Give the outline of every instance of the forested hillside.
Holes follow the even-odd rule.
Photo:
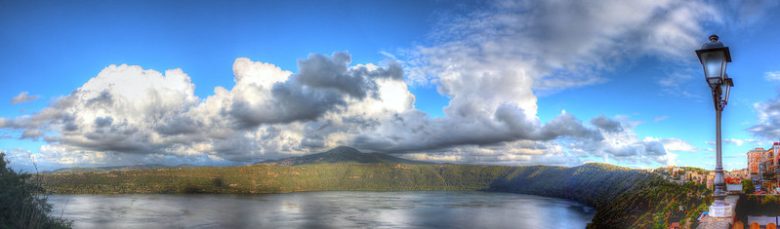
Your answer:
[[[694,223],[699,214],[706,209],[710,191],[703,186],[691,183],[680,185],[666,181],[656,174],[648,172],[604,164],[587,164],[581,166],[569,168],[542,166],[512,168],[504,175],[496,179],[491,185],[489,190],[510,192],[555,197],[574,200],[587,204],[596,208],[597,212],[590,227],[595,228],[666,228],[670,222],[679,222],[684,225],[690,223]]]

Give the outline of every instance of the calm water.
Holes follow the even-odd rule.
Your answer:
[[[289,228],[584,228],[594,214],[593,209],[578,203],[565,200],[518,194],[477,192],[312,192],[301,193],[258,195],[58,195],[50,197],[54,215],[73,220],[75,228]]]

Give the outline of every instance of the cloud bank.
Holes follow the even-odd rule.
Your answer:
[[[41,158],[71,158],[58,164],[119,164],[168,161],[248,162],[314,152],[340,145],[350,145],[365,150],[397,154],[414,159],[484,163],[532,164],[576,164],[593,160],[614,160],[641,163],[674,163],[676,152],[689,152],[694,148],[680,139],[641,138],[633,131],[638,123],[622,116],[612,117],[600,116],[584,122],[566,111],[544,123],[537,115],[537,95],[604,82],[601,72],[610,70],[614,64],[637,58],[633,53],[666,58],[681,58],[697,46],[704,33],[700,23],[715,21],[716,9],[697,1],[605,1],[586,3],[563,1],[499,1],[481,10],[473,11],[440,24],[432,34],[432,44],[415,47],[404,58],[379,66],[375,64],[353,64],[349,53],[335,53],[330,56],[315,54],[299,61],[296,73],[270,64],[239,57],[233,64],[234,84],[230,89],[217,87],[211,95],[201,98],[194,94],[195,85],[182,69],[174,69],[161,72],[132,65],[110,65],[69,95],[61,97],[40,112],[30,115],[0,119],[0,128],[19,130],[25,139],[43,139],[46,143],[40,150]],[[432,84],[450,100],[441,118],[433,118],[415,108],[415,97],[408,88],[419,84]]]
[[[60,98],[38,113],[9,119],[0,119],[0,127],[20,130],[23,138],[45,140],[37,159],[49,164],[74,165],[97,164],[102,165],[160,162],[180,163],[217,162],[249,162],[315,152],[340,145],[349,145],[372,151],[403,154],[407,157],[430,160],[456,159],[476,163],[570,163],[572,158],[608,154],[618,159],[641,157],[652,162],[660,160],[667,154],[662,142],[655,140],[637,140],[631,122],[601,116],[584,123],[571,114],[564,113],[544,124],[535,117],[527,117],[524,109],[510,102],[503,102],[491,110],[477,102],[443,118],[431,118],[414,107],[415,99],[404,80],[401,66],[393,62],[383,66],[368,64],[350,65],[350,55],[336,52],[333,56],[313,55],[300,61],[298,74],[283,70],[271,64],[238,58],[233,65],[235,84],[231,89],[216,87],[212,95],[202,99],[194,95],[195,86],[184,71],[177,69],[161,72],[128,65],[110,65],[71,94]]]

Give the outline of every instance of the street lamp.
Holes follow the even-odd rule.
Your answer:
[[[723,110],[727,104],[729,97],[730,88],[734,86],[732,79],[727,76],[726,69],[727,64],[731,62],[731,58],[729,48],[724,46],[719,40],[718,36],[713,34],[709,36],[709,42],[705,43],[696,53],[703,67],[705,79],[711,89],[716,113],[716,162],[714,186],[714,202],[709,211],[710,216],[715,217],[731,217],[731,208],[725,200],[726,195],[722,162],[721,123],[721,115]]]

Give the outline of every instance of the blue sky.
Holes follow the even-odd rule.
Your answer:
[[[349,97],[315,118],[282,124],[258,122],[250,128],[289,130],[292,136],[305,135],[286,148],[264,140],[250,140],[250,154],[238,157],[207,146],[202,152],[192,145],[185,151],[171,151],[166,139],[148,155],[116,148],[72,143],[56,138],[64,134],[56,121],[24,127],[0,124],[0,149],[11,152],[13,161],[38,153],[42,165],[58,167],[146,163],[154,158],[174,158],[170,163],[230,164],[312,152],[341,144],[355,145],[364,150],[397,153],[415,159],[482,163],[537,164],[566,164],[602,161],[635,167],[650,167],[668,164],[713,167],[714,115],[710,95],[693,51],[711,33],[717,33],[730,48],[734,62],[728,67],[736,85],[724,116],[724,138],[735,140],[724,144],[726,169],[745,166],[744,153],[753,147],[771,147],[772,131],[762,134],[747,129],[775,121],[772,111],[756,110],[755,103],[774,104],[780,81],[767,76],[780,75],[780,62],[774,53],[780,50],[780,15],[772,14],[777,4],[735,1],[722,3],[710,1],[678,2],[633,8],[651,7],[654,13],[631,24],[598,24],[584,29],[564,21],[562,26],[577,33],[559,32],[544,26],[577,16],[537,16],[533,12],[555,7],[587,11],[588,6],[569,6],[564,3],[512,2],[387,1],[285,1],[281,2],[247,1],[217,2],[207,1],[0,1],[0,96],[6,105],[0,107],[0,117],[21,123],[65,97],[80,95],[76,92],[109,65],[135,65],[160,72],[179,68],[191,79],[198,102],[215,94],[215,87],[233,88],[236,83],[236,59],[243,56],[255,62],[270,63],[297,76],[301,60],[307,60],[312,53],[326,56],[345,51],[351,58],[350,66],[372,64],[389,69],[395,63],[403,68],[405,88],[414,96],[413,106],[403,111],[411,117],[418,111],[425,115],[423,123],[462,123],[472,115],[454,116],[461,101],[451,102],[454,97],[496,99],[498,105],[510,101],[527,113],[534,98],[539,131],[565,113],[573,116],[588,129],[605,132],[589,120],[602,116],[620,123],[627,130],[619,136],[631,136],[640,147],[629,155],[589,144],[578,134],[562,134],[551,141],[543,137],[500,137],[495,140],[464,136],[462,142],[433,140],[428,144],[400,141],[390,146],[363,141],[371,131],[353,132],[356,127],[343,127],[345,138],[336,130],[316,137],[323,142],[305,147],[307,128],[325,122],[326,116],[348,117],[335,111],[353,106]],[[490,87],[467,90],[440,71],[442,66],[467,66],[442,55],[468,47],[471,42],[525,47],[545,46],[537,52],[522,50],[496,51],[483,46],[468,58],[483,60],[472,66],[489,68],[498,65],[511,69],[526,69],[534,81],[531,90],[531,97],[497,93],[491,94]],[[519,18],[514,24],[480,27],[478,19],[494,19],[493,14]],[[566,38],[581,35],[599,42],[579,43],[558,37],[548,40],[535,38],[535,31]],[[653,141],[664,143],[666,153],[647,153],[663,159],[649,159],[643,155]],[[551,55],[557,46],[585,51],[571,55]],[[26,102],[11,103],[23,91],[36,98]],[[87,161],[56,162],[58,157],[91,158]],[[25,129],[42,131],[33,138],[20,138]],[[97,160],[90,155],[105,155],[129,160]],[[533,149],[556,149],[554,153],[523,153]],[[511,60],[507,63],[490,62],[495,55]],[[575,158],[574,163],[562,163],[553,157]],[[654,26],[650,32],[630,26]],[[392,132],[402,128],[388,127],[377,131]],[[616,14],[608,22],[631,16]],[[673,143],[683,142],[685,146],[675,151]],[[606,153],[576,153],[580,150],[602,151]],[[497,105],[483,108],[498,113]],[[502,11],[500,4],[507,4],[511,10]],[[519,21],[532,25],[514,27]],[[655,41],[652,36],[669,32]],[[58,150],[41,149],[56,145]],[[433,54],[424,50],[444,50]],[[689,16],[692,20],[673,20]],[[539,85],[550,81],[548,88]],[[72,110],[71,116],[82,114]],[[765,121],[758,117],[765,112]],[[660,20],[669,24],[654,24]]]

